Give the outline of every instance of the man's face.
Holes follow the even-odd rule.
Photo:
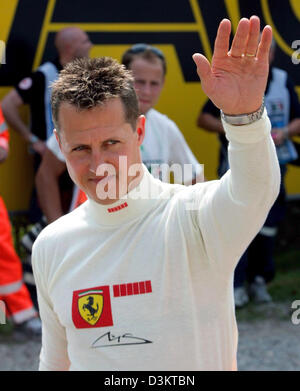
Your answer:
[[[71,51],[72,49],[72,55],[73,59],[87,57],[89,57],[89,53],[93,45],[89,38],[89,36],[83,31],[79,29],[76,32],[76,38],[75,36],[72,42],[72,46]]]
[[[72,104],[62,103],[59,110],[60,133],[59,144],[64,155],[69,173],[74,182],[93,200],[101,204],[111,204],[127,193],[129,184],[136,178],[127,174],[131,164],[141,164],[140,152],[139,148],[144,138],[144,131],[145,117],[139,117],[135,130],[125,119],[123,104],[120,98],[108,100],[103,106],[87,110],[78,111]],[[114,183],[115,191],[109,199],[99,199],[99,188],[107,190]],[[124,166],[119,164],[119,157],[127,158],[127,170]],[[102,170],[107,164],[114,169],[114,175],[109,171]],[[126,187],[124,192],[124,182]]]
[[[135,89],[138,97],[139,103],[139,109],[141,114],[146,114],[148,110],[154,107],[158,100],[162,89],[164,84],[164,78],[163,67],[160,59],[155,60],[154,62],[150,62],[142,58],[137,57],[132,61],[130,65],[130,69],[133,74],[135,82]]]

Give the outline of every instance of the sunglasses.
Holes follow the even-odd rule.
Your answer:
[[[136,54],[141,53],[147,50],[151,51],[153,53],[160,58],[160,59],[165,60],[164,53],[163,55],[162,51],[157,48],[147,44],[141,43],[133,45],[127,52],[128,53]]]

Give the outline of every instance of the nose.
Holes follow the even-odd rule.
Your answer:
[[[91,154],[89,169],[95,176],[96,174],[99,166],[105,164],[104,157],[102,153],[99,153],[101,152],[97,150],[93,150]]]
[[[97,150],[92,153],[91,156],[89,171],[93,174],[93,176],[101,177],[106,176],[114,176],[116,175],[116,171],[114,165],[109,162],[109,156],[105,152]]]
[[[145,83],[143,86],[143,93],[148,96],[151,94],[151,88],[150,83]]]

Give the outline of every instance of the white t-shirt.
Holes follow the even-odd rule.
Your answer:
[[[279,191],[280,175],[274,144],[270,135],[271,126],[265,112],[262,119],[250,125],[235,127],[224,124],[229,142],[230,169],[220,180],[201,183],[192,186],[170,185],[153,178],[144,166],[142,182],[123,199],[107,207],[90,200],[45,228],[38,237],[33,246],[32,261],[42,322],[42,348],[40,359],[40,370],[95,370],[106,371],[149,370],[236,370],[237,335],[233,293],[233,273],[239,258],[260,229]]]
[[[156,177],[158,177],[164,181],[168,182],[169,177],[164,177],[161,172],[162,170],[156,165],[167,164],[170,166],[175,163],[183,167],[185,163],[191,165],[191,170],[187,167],[186,175],[183,175],[182,182],[179,177],[177,183],[191,184],[192,180],[196,177],[198,182],[203,181],[203,172],[202,168],[187,144],[182,134],[174,121],[170,120],[167,116],[160,113],[154,109],[150,109],[146,115],[146,122],[145,137],[141,149],[141,156],[143,162],[151,173]],[[58,159],[65,162],[65,158],[61,152],[54,134],[47,140],[47,146]],[[174,175],[175,180],[178,178]]]

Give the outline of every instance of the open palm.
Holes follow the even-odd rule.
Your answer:
[[[229,41],[231,29],[231,25],[229,20],[225,19],[220,23],[215,43],[214,52],[211,65],[203,55],[199,54],[194,54],[193,58],[197,66],[197,71],[200,78],[203,90],[218,108],[222,109],[224,113],[235,115],[254,112],[260,107],[266,86],[269,68],[269,53],[272,37],[272,31],[270,26],[265,27],[260,39],[260,22],[258,17],[253,16],[249,19],[244,18],[240,21],[230,49],[229,48]]]

